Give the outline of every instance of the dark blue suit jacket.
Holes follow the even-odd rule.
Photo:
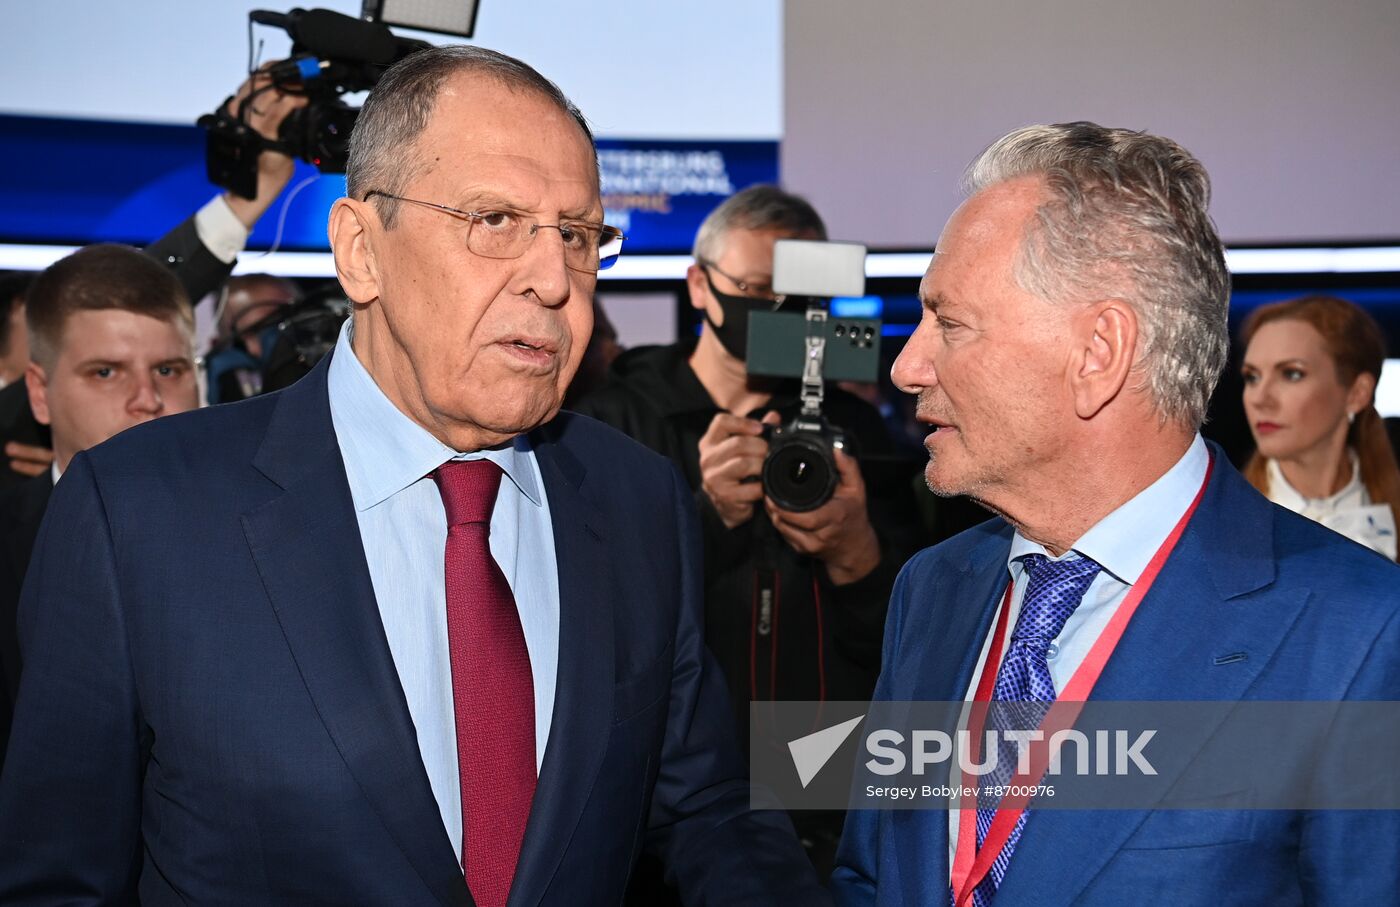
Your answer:
[[[1215,470],[1202,504],[1113,654],[1090,698],[1109,701],[1400,700],[1400,567],[1332,532],[1270,503],[1251,488],[1213,444]],[[1043,811],[1031,813],[995,901],[997,907],[1188,905],[1396,904],[1400,898],[1400,812],[1169,811]],[[1006,583],[1012,528],[995,519],[914,557],[893,591],[878,698],[888,700],[961,701]],[[948,904],[947,816],[904,811],[862,811],[848,816],[833,886],[839,904]],[[1219,664],[1216,657],[1238,653],[1246,657]]]
[[[143,904],[470,904],[468,891],[433,798],[378,611],[327,399],[326,360],[307,379],[279,394],[158,420],[76,457],[53,494],[23,594],[20,618],[25,665],[0,793],[0,904],[119,903],[138,892]],[[823,898],[783,815],[749,812],[745,767],[734,745],[722,682],[700,639],[701,556],[689,493],[667,461],[595,421],[563,414],[533,436],[554,523],[561,600],[558,690],[551,734],[509,904],[617,904],[641,848],[658,850],[684,893],[716,902],[766,904],[781,896]]]

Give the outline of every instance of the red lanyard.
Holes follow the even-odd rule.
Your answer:
[[[1206,476],[1192,503],[1160,547],[1058,697],[1039,727],[1048,741],[1056,730],[1071,728],[1134,613],[1162,569],[1200,503],[1213,472],[1213,453],[1207,465]],[[976,845],[977,797],[963,796],[959,817],[957,845],[951,875],[952,890],[956,893],[955,907],[966,907],[972,903],[973,891],[989,871],[1028,804],[1028,793],[1002,799],[980,850]],[[978,759],[982,723],[991,697],[1005,642],[1013,585],[1009,583],[1002,603],[991,646],[983,666],[975,696],[969,736],[974,759]],[[1012,782],[1023,789],[1039,783],[1051,756],[1044,747],[1034,748],[1028,774],[1014,778]]]

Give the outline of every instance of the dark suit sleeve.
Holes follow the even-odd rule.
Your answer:
[[[192,216],[147,247],[144,251],[172,269],[184,287],[192,303],[196,302],[207,294],[219,289],[232,271],[233,264],[224,262],[216,257],[199,239],[195,226],[194,217]]]
[[[4,772],[0,779],[0,904],[123,904],[130,900],[138,868],[143,735],[111,532],[97,485],[85,455],[77,455],[54,490],[30,566],[19,609],[20,638],[26,660]]]
[[[690,493],[678,473],[672,468],[672,503],[681,523],[679,536],[682,589],[668,721],[649,820],[648,847],[662,858],[668,878],[687,903],[768,905],[773,903],[824,904],[828,901],[784,813],[751,809],[748,776],[736,745],[723,677],[702,639],[703,574],[699,528]]]
[[[1341,905],[1394,903],[1400,888],[1400,831],[1400,811],[1362,810],[1303,811],[1300,835],[1299,872],[1307,905]],[[1345,696],[1346,701],[1400,701],[1400,612],[1392,616],[1379,634]]]

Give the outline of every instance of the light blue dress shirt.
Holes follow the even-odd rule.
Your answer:
[[[454,849],[461,854],[462,821],[451,669],[446,622],[445,564],[446,516],[439,491],[430,474],[447,460],[491,459],[505,472],[490,523],[490,549],[514,594],[529,655],[534,683],[537,772],[543,760],[551,726],[557,676],[560,607],[557,565],[549,506],[536,457],[523,435],[504,448],[461,454],[446,446],[405,415],[385,396],[351,349],[352,325],[347,321],[338,340],[328,373],[329,400],[333,425],[345,465],[376,600],[432,790]]]
[[[1065,560],[1073,551],[1098,563],[1102,568],[1046,655],[1057,693],[1064,688],[1159,549],[1194,500],[1205,479],[1210,455],[1201,436],[1197,434],[1187,451],[1175,465],[1152,484],[1093,526],[1064,554],[1055,558],[1041,545],[1026,538],[1018,531],[1014,534],[1006,566],[1013,589],[1006,624],[1014,628],[1029,579],[1021,558],[1029,554],[1040,554],[1052,560]],[[976,696],[976,685],[985,664],[1001,608],[999,604],[964,698],[969,701]],[[957,843],[959,810],[949,810],[949,867],[953,864]]]

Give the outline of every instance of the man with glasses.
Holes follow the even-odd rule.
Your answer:
[[[800,407],[796,384],[749,377],[746,364],[749,311],[776,309],[783,301],[772,292],[773,248],[779,238],[826,239],[825,225],[809,203],[774,186],[759,185],[738,192],[713,211],[699,228],[687,280],[692,305],[704,315],[698,338],[672,345],[631,349],[614,361],[610,385],[580,401],[578,410],[613,425],[673,460],[683,471],[700,510],[706,557],[706,638],[726,675],[736,727],[747,742],[751,700],[868,699],[877,677],[885,611],[895,575],[909,549],[895,541],[901,536],[894,494],[870,496],[857,459],[838,451],[839,484],[830,502],[808,513],[787,512],[765,498],[759,478],[768,447],[763,428],[788,421]],[[830,386],[823,403],[826,416],[843,429],[856,455],[888,455],[891,447],[878,410],[852,394]],[[830,865],[841,824],[798,813],[795,818],[819,868]]]
[[[52,500],[20,611],[26,666],[0,798],[0,903],[88,901],[162,903],[617,904],[641,850],[658,853],[687,901],[713,903],[825,902],[783,815],[749,810],[749,788],[724,708],[723,683],[703,645],[698,531],[688,492],[668,462],[594,421],[556,414],[590,332],[594,282],[620,250],[621,233],[603,224],[594,142],[581,115],[553,84],[522,62],[478,47],[425,50],[390,68],[364,105],[352,137],[346,189],[328,225],[340,282],[355,309],[332,354],[289,390],[144,426],[73,460]]]

